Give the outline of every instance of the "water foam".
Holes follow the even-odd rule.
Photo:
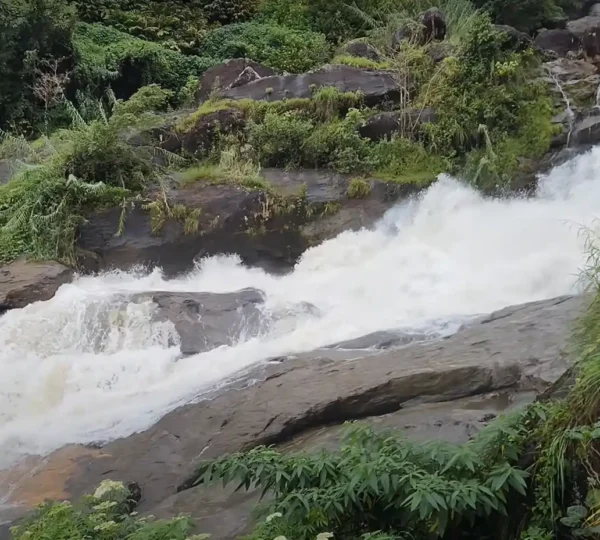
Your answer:
[[[202,394],[240,370],[273,356],[305,351],[379,330],[402,328],[423,331],[451,331],[463,319],[510,305],[575,292],[578,274],[585,259],[581,226],[590,226],[600,214],[600,149],[596,149],[554,170],[541,181],[538,196],[528,199],[491,200],[446,175],[417,199],[395,206],[373,229],[345,233],[306,252],[291,274],[273,277],[259,269],[244,267],[236,256],[219,256],[204,260],[195,271],[179,279],[165,280],[158,268],[149,273],[113,272],[97,277],[83,277],[61,288],[53,300],[10,312],[0,319],[0,468],[27,453],[46,453],[68,442],[88,442],[119,437],[147,427],[167,411]],[[126,293],[150,291],[191,291],[230,292],[246,287],[260,288],[266,294],[265,309],[289,313],[267,334],[186,358],[180,358],[172,324],[151,322],[152,304],[129,304],[125,310],[117,307],[115,298]],[[306,301],[318,307],[318,314],[306,310],[290,311],[290,306]]]

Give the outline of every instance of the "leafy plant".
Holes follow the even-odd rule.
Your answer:
[[[353,178],[350,182],[347,190],[347,194],[349,198],[359,199],[368,196],[371,190],[370,184],[362,178]]]
[[[21,523],[11,530],[14,540],[22,540],[42,538],[60,539],[64,538],[77,539],[93,538],[99,540],[156,540],[167,537],[171,540],[185,540],[191,528],[191,523],[188,517],[178,517],[167,520],[155,520],[151,518],[142,518],[131,512],[131,508],[135,506],[135,501],[126,487],[122,483],[108,481],[101,484],[93,495],[85,496],[75,503],[65,502],[49,502],[40,506]]]
[[[352,427],[347,433],[340,451],[311,454],[284,455],[271,448],[260,447],[243,454],[236,454],[201,463],[196,474],[196,484],[222,480],[227,484],[233,482],[246,489],[256,486],[273,495],[273,503],[268,505],[268,513],[279,512],[283,517],[281,527],[296,530],[299,538],[314,538],[320,531],[330,530],[335,537],[353,538],[383,530],[391,534],[421,536],[429,532],[441,537],[460,523],[470,522],[473,529],[503,518],[510,501],[526,494],[528,474],[513,464],[512,456],[520,456],[524,439],[514,427],[510,437],[500,435],[507,452],[500,454],[488,450],[486,442],[492,438],[486,432],[486,437],[458,446],[436,441],[418,444],[386,432],[380,433],[365,427]],[[527,412],[511,420],[522,423]]]
[[[326,63],[331,54],[331,50],[323,35],[315,32],[296,30],[272,24],[263,24],[252,22],[233,24],[212,30],[207,36],[202,45],[203,54],[218,60],[225,60],[231,58],[246,57],[276,69],[296,73],[303,72]]]

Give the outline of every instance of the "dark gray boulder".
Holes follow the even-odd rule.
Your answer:
[[[257,100],[275,101],[291,98],[310,98],[315,90],[321,87],[334,87],[343,92],[363,92],[365,103],[369,106],[374,106],[385,100],[397,101],[400,94],[400,85],[395,79],[392,73],[386,71],[364,70],[344,65],[328,65],[318,70],[302,74],[265,77],[240,87],[230,88],[221,93],[222,97],[239,100],[247,98]]]
[[[409,41],[421,46],[431,42],[442,41],[445,39],[446,31],[446,22],[444,13],[438,7],[432,7],[421,14],[416,22],[404,24],[393,34],[391,44],[393,49],[398,50],[404,41]]]
[[[582,145],[597,144],[600,140],[600,116],[590,116],[576,123],[571,134],[571,144],[576,145]]]
[[[535,46],[542,51],[553,53],[559,57],[566,57],[571,53],[575,53],[581,49],[581,40],[567,29],[554,29],[548,30],[544,29],[538,33],[534,41]]]
[[[586,57],[592,61],[597,61],[600,57],[600,16],[587,16],[567,23],[567,30],[573,35],[580,40],[583,51]]]
[[[38,301],[45,301],[52,298],[60,286],[71,281],[74,273],[71,269],[57,262],[51,261],[30,261],[19,259],[7,265],[0,267],[0,312],[10,309],[22,308],[31,303]]]
[[[157,322],[170,321],[174,326],[180,338],[180,349],[183,354],[197,354],[224,345],[232,345],[244,336],[255,336],[260,332],[263,319],[258,307],[264,300],[262,293],[254,289],[245,289],[237,292],[220,294],[199,292],[193,293],[158,292],[136,294],[130,300],[137,303],[150,300],[158,307],[152,319]]]
[[[413,136],[418,132],[418,128],[424,124],[435,122],[437,118],[434,110],[430,108],[424,109],[412,109],[405,111],[392,111],[379,113],[369,118],[365,121],[364,125],[359,128],[360,135],[375,141],[387,138],[397,133],[405,134],[409,136]]]
[[[352,41],[344,45],[338,52],[338,54],[364,58],[377,62],[382,61],[382,55],[376,48],[367,42],[356,40],[357,41]]]
[[[265,77],[274,75],[275,71],[271,68],[245,58],[238,58],[229,60],[211,67],[203,73],[200,79],[200,87],[195,97],[198,103],[207,99],[213,91],[218,91],[228,88],[237,81],[239,87],[240,83],[239,77],[247,68],[251,68],[254,73],[260,77]]]
[[[518,30],[511,26],[505,25],[501,25],[497,24],[492,27],[499,32],[505,35],[507,39],[506,42],[509,47],[516,50],[520,50],[524,49],[530,45],[531,41],[531,37],[526,33]]]

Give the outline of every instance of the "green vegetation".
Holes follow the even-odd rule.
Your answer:
[[[491,21],[513,17],[534,28],[567,6],[548,0],[487,2],[482,13],[468,0],[445,0],[435,3],[446,15],[447,35],[443,43],[420,44],[416,38],[391,46],[397,29],[418,27],[421,12],[433,5],[429,0],[322,1],[292,0],[104,0],[92,4],[79,0],[5,0],[0,16],[3,52],[0,56],[0,124],[3,135],[0,154],[18,172],[9,186],[0,188],[0,261],[24,255],[74,261],[73,243],[84,213],[95,207],[119,203],[125,208],[168,168],[186,162],[187,169],[178,175],[182,182],[235,183],[250,189],[269,190],[259,172],[264,167],[331,169],[346,174],[373,177],[424,188],[443,171],[457,172],[484,191],[494,193],[519,185],[515,178],[530,173],[531,163],[545,154],[555,133],[551,123],[554,108],[546,87],[539,81],[540,65],[534,51],[514,52],[507,37],[493,29]],[[198,107],[195,100],[201,74],[216,62],[243,55],[283,72],[303,72],[331,61],[360,69],[389,71],[399,84],[399,98],[368,108],[363,95],[314,86],[311,97],[276,99],[272,88],[266,88],[263,101],[219,99],[216,91]],[[344,51],[342,43],[359,38],[375,46],[383,57],[378,62],[341,53],[332,60],[333,50]],[[367,139],[365,124],[381,111],[392,111],[399,119],[400,128]],[[166,132],[190,154],[175,156],[157,148],[161,144],[152,137]],[[153,132],[149,109],[176,118],[176,125]],[[196,105],[194,113],[171,115],[174,109]],[[170,216],[168,203],[161,215]],[[536,22],[525,20],[536,12]],[[42,218],[53,226],[41,227]]]
[[[83,210],[119,204],[130,194],[139,191],[157,172],[151,160],[159,150],[152,146],[141,145],[133,146],[127,142],[127,130],[149,128],[157,119],[150,111],[163,106],[171,94],[155,86],[141,90],[124,103],[113,99],[110,112],[105,112],[101,102],[97,104],[98,118],[87,123],[68,101],[61,103],[72,117],[73,123],[71,129],[59,131],[51,137],[44,136],[39,142],[29,145],[26,141],[6,135],[1,146],[4,150],[11,149],[36,165],[22,167],[14,179],[0,188],[0,262],[7,262],[24,255],[36,258],[60,260],[72,265],[75,263],[74,246],[78,226],[83,222]],[[172,157],[161,151],[166,158]]]
[[[264,24],[251,22],[230,25],[210,31],[204,41],[202,50],[204,54],[220,61],[230,58],[247,57],[278,70],[294,73],[303,72],[326,63],[330,56],[331,48],[323,35],[315,32],[292,29],[274,24]]]
[[[358,199],[366,197],[369,195],[371,188],[369,183],[365,180],[361,178],[353,178],[350,182],[347,190],[347,194],[349,198],[353,198]]]
[[[92,538],[99,540],[144,540],[166,538],[173,540],[184,540],[188,538],[192,523],[188,518],[180,517],[168,520],[157,520],[139,517],[132,511],[136,503],[130,490],[118,482],[104,481],[96,490],[94,494],[85,496],[75,503],[63,502],[50,502],[41,506],[18,526],[11,529],[14,540],[30,540],[42,538],[80,540]],[[207,537],[197,536],[195,540],[200,540]]]

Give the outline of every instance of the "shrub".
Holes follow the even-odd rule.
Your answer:
[[[203,5],[203,9],[207,17],[210,22],[217,22],[225,25],[245,21],[251,18],[258,8],[258,0],[202,0]]]
[[[276,449],[260,447],[243,454],[235,454],[202,463],[196,472],[196,484],[224,480],[248,489],[255,485],[274,497],[265,510],[282,515],[275,523],[282,529],[268,531],[274,536],[293,529],[298,540],[314,538],[322,531],[331,531],[334,538],[360,538],[363,534],[385,531],[392,536],[413,538],[440,537],[447,533],[451,537],[460,537],[459,524],[470,532],[474,538],[491,536],[505,520],[506,508],[524,500],[526,494],[528,473],[515,464],[522,452],[530,423],[538,420],[537,408],[533,408],[489,427],[473,440],[461,446],[435,441],[415,443],[389,432],[378,433],[372,429],[355,427],[347,431],[340,451],[292,455],[279,453]],[[259,528],[254,537],[266,537]],[[516,529],[520,524],[510,522],[509,527]]]
[[[23,168],[15,178],[5,186],[0,186],[0,262],[7,262],[21,256],[62,261],[68,264],[75,264],[74,247],[77,228],[83,221],[83,214],[86,209],[123,202],[124,198],[142,187],[155,174],[151,159],[157,150],[150,146],[131,146],[124,138],[126,131],[150,126],[155,118],[147,109],[162,106],[169,94],[155,87],[140,91],[127,102],[116,102],[113,107],[113,114],[109,117],[98,107],[100,118],[86,123],[72,106],[66,102],[75,123],[72,129],[58,131],[50,142],[45,137],[46,144],[30,145],[27,156],[28,161],[39,162],[37,166]],[[23,152],[22,144],[16,150]]]
[[[317,126],[311,134],[304,142],[302,150],[305,164],[316,167],[328,167],[343,173],[358,172],[366,172],[372,169],[373,164],[370,159],[370,141],[360,136],[357,129],[362,121],[362,116],[358,110],[352,109],[343,120],[335,119]]]
[[[323,35],[315,32],[290,29],[273,24],[261,24],[252,22],[231,25],[213,30],[207,36],[202,45],[202,54],[222,61],[229,58],[246,57],[276,69],[295,73],[303,72],[326,63],[330,56],[330,48]]]
[[[102,0],[91,3],[83,0],[76,0],[77,9],[82,21],[90,23],[101,23],[146,40],[158,42],[169,49],[190,54],[197,52],[198,46],[207,31],[207,23],[203,9],[204,2],[200,0],[165,0],[161,1],[151,0]]]
[[[92,538],[100,540],[144,540],[164,538],[171,540],[185,540],[191,528],[191,520],[186,517],[179,517],[166,520],[154,520],[150,518],[141,518],[129,513],[134,503],[128,490],[121,483],[104,481],[94,495],[85,496],[75,503],[65,502],[49,502],[40,506],[17,526],[12,528],[13,540],[22,540],[42,538],[55,539],[65,538],[76,539]]]
[[[176,91],[184,87],[191,76],[196,77],[216,62],[211,59],[194,56],[186,56],[174,51],[166,49],[159,44],[136,38],[115,29],[95,24],[79,23],[76,28],[74,42],[78,65],[74,75],[80,87],[88,87],[103,90],[109,83],[118,97],[127,98],[143,86],[155,83],[167,89]]]
[[[361,69],[365,69],[382,70],[389,69],[392,65],[388,62],[379,62],[366,58],[347,55],[338,55],[330,62],[333,64],[337,64],[346,65],[357,68]]]
[[[303,145],[310,135],[314,128],[314,124],[311,120],[303,119],[296,112],[290,111],[280,115],[272,112],[267,112],[262,123],[250,122],[247,131],[248,142],[255,151],[261,165],[269,167],[291,167],[301,165],[303,156],[302,151]]]
[[[506,48],[506,36],[493,29],[487,16],[479,15],[474,22],[464,40],[457,57],[446,59],[441,72],[436,78],[435,83],[424,85],[417,103],[422,106],[430,106],[435,109],[439,119],[437,123],[423,126],[429,147],[440,153],[463,153],[482,143],[479,126],[484,125],[493,144],[504,138],[515,136],[521,126],[524,112],[538,102],[540,94],[546,93],[535,80],[537,68],[533,56],[528,52],[517,54]]]
[[[427,151],[420,143],[398,136],[388,140],[383,140],[374,146],[372,152],[372,159],[375,164],[377,177],[399,183],[412,183],[424,186],[435,180],[439,174],[449,169],[450,165],[446,160]]]
[[[353,178],[350,182],[347,191],[347,196],[350,198],[359,199],[368,196],[371,190],[371,186],[368,182],[361,178]]]

